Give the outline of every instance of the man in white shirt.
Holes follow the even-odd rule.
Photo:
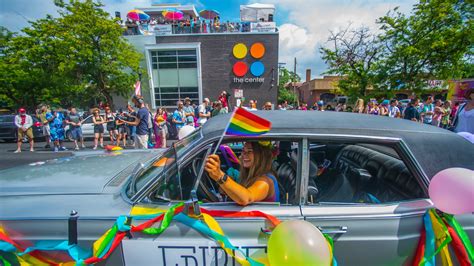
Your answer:
[[[19,114],[15,116],[15,120],[14,121],[15,125],[18,127],[18,131],[17,150],[13,153],[19,153],[21,152],[21,148],[22,142],[24,137],[27,136],[30,146],[30,151],[33,152],[34,150],[34,139],[32,127],[33,126],[33,122],[32,117],[26,114],[26,110],[24,108],[20,108],[19,110]]]
[[[208,98],[204,98],[203,102],[200,106],[199,104],[199,117],[197,121],[200,126],[207,122],[207,121],[210,116],[210,112],[208,112],[207,107],[209,105],[210,101]]]
[[[389,113],[388,114],[389,117],[398,118],[402,117],[401,116],[401,113],[399,108],[397,106],[398,101],[396,99],[392,99],[388,108]]]

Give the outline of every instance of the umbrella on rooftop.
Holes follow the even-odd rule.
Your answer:
[[[172,8],[173,9],[168,9],[162,12],[162,15],[166,18],[170,20],[180,20],[182,19],[184,14],[183,13],[182,11]]]
[[[127,14],[127,17],[132,20],[138,21],[141,20],[146,20],[150,19],[150,16],[146,14],[146,13],[142,11],[137,9],[132,9],[134,10],[130,10]]]
[[[205,19],[213,19],[217,16],[219,16],[219,12],[215,10],[203,10],[199,12],[199,16]]]

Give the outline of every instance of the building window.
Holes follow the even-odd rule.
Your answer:
[[[176,102],[185,98],[188,97],[194,102],[198,102],[199,96],[197,69],[197,55],[195,49],[189,49],[185,50],[156,50],[150,52],[152,69],[152,76],[154,87],[155,102],[156,106],[170,107],[171,108],[176,107]]]

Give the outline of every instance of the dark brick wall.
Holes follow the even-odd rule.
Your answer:
[[[156,36],[156,44],[173,43],[201,43],[201,69],[202,75],[203,97],[208,97],[212,100],[216,100],[221,91],[225,90],[232,94],[231,104],[235,106],[235,99],[232,91],[237,88],[243,89],[243,93],[247,102],[251,99],[258,100],[258,109],[268,100],[276,105],[277,97],[278,59],[278,33],[270,34],[216,34],[200,35],[166,36]],[[260,59],[265,67],[265,71],[262,77],[266,80],[262,83],[233,83],[234,77],[232,70],[234,63],[238,61],[233,55],[232,52],[234,45],[238,43],[244,43],[249,50],[247,55],[243,60],[250,68],[250,64],[256,60],[251,57],[250,52],[250,46],[256,42],[260,42],[264,44],[266,51],[264,57]],[[255,78],[249,71],[244,78]],[[272,74],[274,79],[272,82]]]

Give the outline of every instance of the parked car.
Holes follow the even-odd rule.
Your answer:
[[[265,135],[258,137],[225,136],[223,143],[229,146],[239,157],[244,141],[264,140],[273,142],[276,156],[272,165],[281,190],[279,202],[258,202],[244,207],[231,202],[219,202],[217,186],[203,171],[205,157],[213,151],[229,120],[230,114],[217,116],[169,149],[161,151],[133,150],[116,153],[95,152],[79,153],[74,156],[0,171],[0,223],[7,232],[18,232],[13,236],[16,240],[32,243],[42,240],[68,239],[68,217],[72,210],[78,213],[78,241],[81,246],[88,247],[114,224],[118,216],[129,214],[132,207],[149,207],[166,210],[176,203],[190,200],[193,188],[197,186],[197,197],[202,207],[211,210],[246,211],[261,211],[283,220],[294,219],[305,219],[333,237],[335,255],[340,265],[400,265],[409,264],[414,255],[423,225],[423,214],[434,206],[428,195],[428,187],[434,175],[445,168],[461,167],[473,170],[474,146],[460,136],[446,130],[401,119],[339,112],[269,111],[256,111],[255,114],[272,122],[272,129]],[[125,238],[104,264],[109,265],[184,265],[192,261],[200,265],[230,265],[233,259],[221,250],[219,245],[184,225],[175,221],[162,235],[132,234],[130,238]],[[265,220],[256,218],[216,218],[226,235],[250,255],[265,249],[267,242],[261,229],[266,227]],[[455,216],[470,238],[474,240],[474,214]],[[223,170],[231,167],[221,158]],[[135,225],[141,222],[132,220]]]
[[[18,138],[18,128],[15,124],[14,120],[16,115],[0,115],[0,140],[16,142]],[[44,140],[43,127],[40,121],[36,116],[32,115],[33,123],[32,130],[33,128],[33,133],[35,140]]]
[[[83,120],[81,127],[84,139],[85,138],[94,138],[94,126],[91,114],[84,119]],[[66,140],[73,141],[71,130],[70,129],[68,124],[65,128]],[[106,129],[106,124],[104,124],[104,137],[109,137],[109,133]]]

